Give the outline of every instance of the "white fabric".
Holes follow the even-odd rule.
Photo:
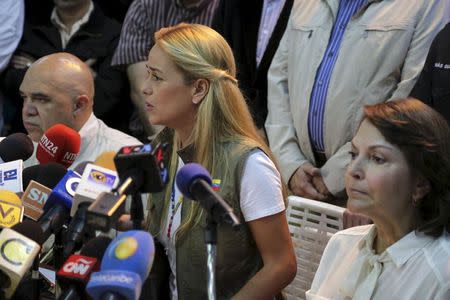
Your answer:
[[[88,120],[79,131],[81,138],[80,154],[69,169],[75,168],[80,162],[87,161],[94,161],[101,154],[106,151],[117,151],[124,146],[139,145],[143,144],[139,140],[122,132],[109,127],[92,113]],[[39,162],[36,157],[37,143],[34,143],[35,149],[33,154],[29,159],[24,162],[24,168],[39,164]]]
[[[24,19],[24,4],[23,0],[1,0],[0,3],[0,67],[0,73],[6,68],[21,38],[23,29]]]
[[[83,25],[87,23],[94,9],[94,6],[91,0],[88,10],[84,16],[74,23],[70,29],[66,27],[59,17],[56,11],[56,8],[53,9],[51,16],[51,20],[52,22],[58,29],[61,37],[62,47],[64,49],[66,48],[67,44],[71,38],[81,27]]]
[[[273,215],[285,210],[285,206],[281,190],[281,182],[280,175],[273,163],[262,151],[257,151],[249,155],[245,163],[244,169],[241,181],[240,194],[240,205],[244,218],[247,222],[268,216]],[[178,299],[176,281],[174,274],[176,274],[176,264],[175,233],[179,226],[181,221],[181,215],[182,201],[174,216],[172,223],[170,243],[167,237],[167,231],[172,209],[169,207],[166,225],[161,236],[160,241],[165,247],[172,273],[171,272],[170,278],[171,300]],[[175,184],[175,203],[177,203],[182,195]],[[177,172],[184,165],[180,157]]]
[[[285,3],[285,0],[264,0],[261,15],[258,34],[256,54],[256,62],[257,66],[259,66],[273,32]]]
[[[450,237],[447,233],[436,239],[422,234],[417,235],[414,231],[408,234],[378,255],[373,251],[373,242],[376,235],[376,225],[366,225],[352,228],[336,233],[330,240],[324,252],[310,290],[306,294],[306,298],[311,300],[320,299],[347,299],[360,300],[371,299],[375,300],[396,299],[406,300],[411,299],[423,300],[432,299],[450,299]]]

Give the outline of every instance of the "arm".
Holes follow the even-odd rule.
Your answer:
[[[0,20],[2,24],[0,27],[0,73],[6,68],[11,58],[13,53],[18,45],[22,36],[24,20],[24,5],[22,0],[18,1],[14,0],[12,1],[7,1],[9,4],[5,11],[0,12]],[[2,9],[6,7],[5,5],[2,5]]]
[[[265,125],[267,135],[271,149],[277,158],[284,181],[287,182],[290,189],[296,195],[320,200],[325,197],[317,190],[312,181],[314,175],[318,175],[318,169],[313,167],[311,163],[304,156],[300,149],[290,110],[290,105],[288,81],[288,47],[287,42],[289,38],[289,24],[275,54],[268,72],[268,114]]]
[[[266,131],[271,149],[277,158],[284,181],[287,183],[299,166],[308,162],[300,149],[290,109],[290,100],[288,82],[288,52],[289,24],[275,54],[268,72],[268,115],[265,124]]]
[[[419,75],[426,57],[429,47],[434,37],[447,21],[450,16],[450,3],[447,1],[429,1],[423,3],[424,9],[418,16],[420,16],[403,65],[401,77],[396,89],[391,96],[390,100],[407,97],[414,85]],[[331,194],[338,195],[344,190],[344,175],[346,167],[350,160],[348,153],[350,149],[350,143],[346,143],[332,155],[321,169],[321,172],[324,182]]]
[[[277,214],[252,221],[248,223],[263,260],[264,266],[233,298],[234,300],[243,299],[272,299],[286,286],[294,279],[296,272],[296,260],[290,235],[288,229],[285,212],[284,211]]]
[[[418,16],[419,18],[411,41],[410,46],[403,65],[400,81],[390,100],[407,97],[414,86],[418,78],[423,66],[430,46],[434,38],[437,34],[450,19],[450,1],[435,1],[426,1],[422,3],[423,11]]]
[[[296,272],[296,262],[291,239],[288,229],[282,192],[282,185],[279,173],[270,159],[261,152],[251,153],[246,162],[241,181],[240,196],[240,204],[243,216],[249,227],[263,261],[263,268],[251,278],[235,297],[237,299],[259,299],[272,298],[291,282]]]
[[[442,30],[436,37],[432,43],[425,62],[424,66],[416,83],[410,95],[410,96],[420,100],[429,105],[433,107],[432,92],[432,70],[434,66],[432,64],[434,63],[436,55],[437,46],[440,42],[439,41],[442,36]]]

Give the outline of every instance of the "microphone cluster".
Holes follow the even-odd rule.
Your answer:
[[[97,230],[107,231],[115,226],[118,218],[123,214],[127,196],[143,193],[161,192],[168,179],[166,145],[141,145],[124,147],[117,153],[109,151],[102,154],[93,162],[80,162],[71,170],[80,150],[80,138],[77,132],[61,124],[57,124],[46,131],[37,146],[36,157],[40,164],[23,169],[23,161],[34,155],[34,146],[30,139],[24,134],[13,134],[0,141],[0,299],[12,299],[19,286],[31,280],[35,286],[35,291],[39,291],[39,280],[35,279],[44,242],[54,235],[55,239],[53,253],[55,260],[56,280],[62,291],[58,299],[87,299],[88,295],[93,299],[138,299],[144,282],[150,272],[154,255],[153,237],[143,230],[132,230],[120,234],[113,240],[98,235]],[[180,190],[187,198],[198,201],[215,222],[237,227],[240,223],[231,208],[211,187],[211,178],[207,170],[197,164],[186,164],[177,175],[176,182]],[[132,209],[142,209],[142,203],[132,203]],[[39,298],[39,292],[35,292],[35,299]]]

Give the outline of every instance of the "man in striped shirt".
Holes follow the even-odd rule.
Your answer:
[[[182,22],[189,23],[196,23],[210,26],[216,9],[220,0],[134,0],[129,9],[125,18],[123,25],[119,43],[112,61],[112,66],[125,66],[130,84],[130,96],[135,105],[146,134],[156,133],[159,128],[153,128],[149,123],[144,108],[143,94],[141,92],[141,86],[147,75],[145,65],[147,58],[149,52],[154,43],[154,33],[161,28],[178,24]]]
[[[294,194],[317,200],[332,200],[336,196],[344,199],[344,171],[350,159],[350,142],[358,127],[362,117],[362,106],[408,96],[423,66],[427,52],[433,38],[450,17],[450,2],[446,0],[296,0],[293,6],[288,26],[268,72],[268,116],[265,124],[271,148],[278,159],[283,177]]]

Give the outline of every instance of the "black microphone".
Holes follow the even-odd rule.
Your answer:
[[[31,157],[34,151],[34,147],[32,141],[28,136],[23,133],[13,133],[3,139],[0,143],[0,163],[2,163],[21,159],[26,160]]]
[[[167,181],[167,155],[165,155],[168,146],[159,144],[155,146],[148,144],[143,145],[122,147],[113,159],[120,179],[119,186],[110,193],[105,192],[101,193],[93,203],[88,207],[88,224],[97,230],[108,231],[115,224],[122,213],[124,206],[125,198],[125,194],[132,195],[132,200],[130,212],[135,227],[139,228],[143,217],[142,200],[139,193],[150,193],[162,191],[164,186]]]
[[[92,273],[99,270],[100,262],[107,248],[112,240],[107,237],[99,236],[86,243],[81,250],[79,255],[73,255],[67,259],[57,274],[58,283],[61,284],[63,291],[57,300],[70,300],[87,299],[86,286]]]
[[[161,145],[159,144],[154,147],[148,143],[144,145],[130,146],[122,147],[114,158],[114,162],[121,181],[117,190],[119,194],[132,194],[137,192],[148,193],[161,192],[167,180],[167,173],[165,161],[166,161],[165,157],[166,145]]]
[[[216,223],[221,224],[228,224],[237,229],[241,222],[233,212],[233,210],[226,201],[219,196],[211,187],[212,180],[208,171],[200,165],[195,163],[188,163],[181,168],[177,174],[176,179],[176,183],[181,193],[190,199],[198,201],[203,208],[211,215]]]
[[[50,163],[45,165],[38,165],[30,167],[24,169],[23,175],[23,186],[26,188],[22,196],[22,201],[24,208],[24,215],[29,218],[37,221],[43,213],[43,208],[52,190],[56,185],[64,176],[67,172],[66,168],[59,164],[55,163]]]
[[[26,187],[28,186],[31,180],[33,180],[45,186],[50,189],[53,189],[59,181],[63,178],[67,171],[67,170],[62,164],[51,162],[44,165],[36,165],[28,167],[23,169],[22,178],[23,186]]]

